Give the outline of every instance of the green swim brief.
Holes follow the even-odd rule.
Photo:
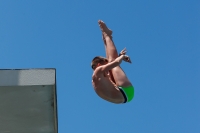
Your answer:
[[[134,87],[132,86],[128,86],[130,87],[118,87],[119,89],[123,95],[125,100],[124,103],[129,102],[133,99],[134,95]]]

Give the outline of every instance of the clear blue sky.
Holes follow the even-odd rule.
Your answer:
[[[49,0],[22,0],[18,1],[6,0],[1,0],[0,5],[0,53],[1,69],[30,68],[56,68],[57,74],[57,83],[59,127],[59,133],[200,133],[200,23],[200,0],[157,0],[151,1],[147,0],[111,1],[103,0],[99,1],[89,0],[84,1],[78,0],[55,1]],[[90,67],[90,63],[93,57],[97,55],[105,55],[104,47],[101,37],[101,33],[97,23],[98,19],[102,19],[113,31],[114,41],[119,51],[126,47],[133,63],[131,65],[123,62],[122,66],[135,88],[135,96],[132,102],[118,105],[107,102],[99,98],[95,93],[92,87],[91,80],[92,71]]]

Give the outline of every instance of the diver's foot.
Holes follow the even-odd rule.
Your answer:
[[[104,39],[106,36],[113,38],[112,37],[112,30],[108,29],[105,23],[101,20],[98,21],[99,25],[99,26],[102,32],[103,36]]]

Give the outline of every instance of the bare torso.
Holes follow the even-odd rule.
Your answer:
[[[105,100],[106,100],[113,103],[122,103],[124,102],[124,98],[122,94],[115,84],[111,79],[109,72],[107,73],[96,75],[93,74],[92,79],[92,84],[96,93],[102,98]]]

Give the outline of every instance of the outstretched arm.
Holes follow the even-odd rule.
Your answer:
[[[120,65],[123,59],[124,61],[124,59],[128,57],[125,55],[121,55],[118,57],[113,61],[108,63],[108,64],[101,66],[97,67],[95,71],[96,74],[105,72],[110,70],[114,68],[115,67]]]

